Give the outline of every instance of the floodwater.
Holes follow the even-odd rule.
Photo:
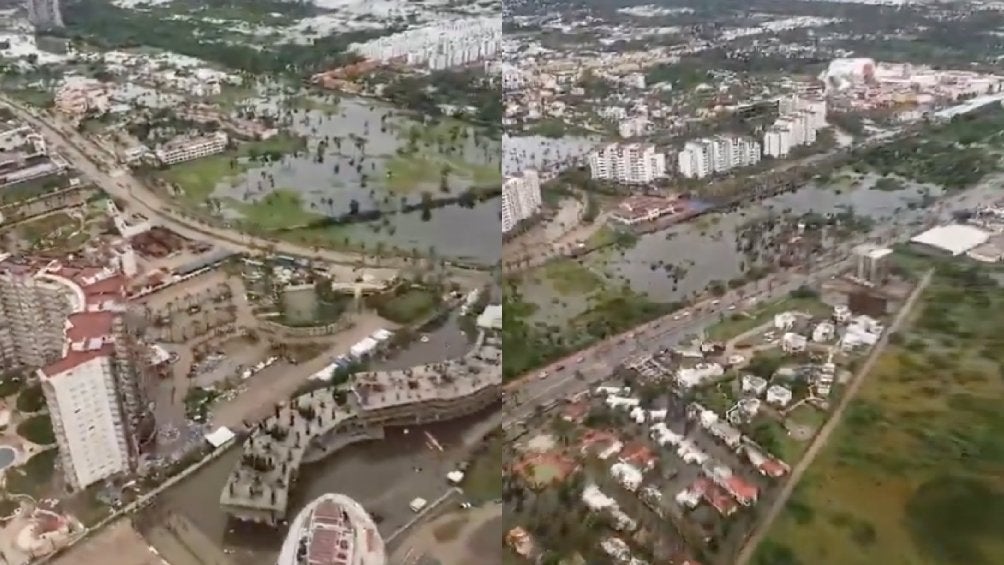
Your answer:
[[[603,261],[606,274],[629,283],[634,290],[648,293],[653,300],[668,302],[682,300],[703,291],[709,283],[716,280],[724,282],[742,275],[742,264],[747,256],[736,247],[737,229],[754,219],[770,213],[799,216],[809,213],[824,215],[850,211],[878,222],[895,222],[901,224],[912,221],[921,215],[923,209],[910,210],[910,204],[916,205],[923,201],[924,195],[939,196],[938,188],[911,184],[900,190],[890,191],[870,189],[877,177],[865,177],[858,188],[837,190],[832,187],[810,184],[794,192],[780,195],[732,212],[714,214],[658,232],[641,236],[636,245],[621,256],[614,254]],[[651,268],[653,262],[683,267],[682,275],[675,283],[663,268]]]
[[[431,218],[423,219],[422,212],[397,213],[403,204],[419,204],[424,192],[434,199],[452,197],[472,187],[490,187],[500,185],[501,143],[476,128],[457,122],[432,122],[424,126],[406,113],[378,102],[358,98],[324,99],[305,94],[309,109],[294,108],[284,102],[294,98],[273,95],[254,104],[255,112],[279,117],[292,131],[307,138],[307,148],[296,155],[287,155],[277,162],[257,164],[238,179],[228,179],[217,186],[214,195],[224,201],[255,202],[277,189],[293,190],[299,195],[306,211],[331,216],[345,215],[356,202],[360,211],[379,210],[391,215],[390,222],[396,229],[375,232],[367,225],[353,226],[348,236],[367,241],[383,241],[396,247],[427,249],[434,246],[440,255],[496,263],[502,252],[499,238],[500,202],[496,198],[469,209],[454,205],[432,210]],[[422,158],[416,159],[398,153],[413,142]],[[448,193],[440,184],[445,169]]]
[[[389,430],[385,440],[353,445],[319,462],[302,466],[287,517],[292,518],[302,507],[321,494],[332,492],[345,493],[357,500],[372,513],[381,517],[380,529],[385,536],[396,530],[413,516],[407,506],[409,500],[420,496],[433,501],[446,490],[445,473],[455,467],[457,454],[451,449],[462,444],[463,435],[487,421],[487,414],[429,426]],[[286,531],[244,524],[229,520],[216,502],[230,472],[239,460],[240,449],[234,448],[161,496],[161,507],[181,514],[220,547],[234,550],[233,562],[248,565],[272,564]],[[470,345],[457,326],[454,319],[429,334],[426,343],[418,341],[395,358],[383,363],[383,368],[396,368],[431,362],[463,354]],[[444,454],[429,448],[426,431],[444,447]]]
[[[516,175],[527,169],[535,169],[541,171],[551,170],[585,155],[600,143],[600,139],[596,137],[568,136],[554,139],[538,135],[528,136],[513,136],[505,135],[502,140],[503,160],[502,166],[504,175]]]
[[[807,185],[792,193],[787,193],[732,211],[708,214],[685,223],[639,237],[634,246],[622,252],[616,249],[602,250],[587,256],[583,265],[612,286],[629,285],[636,292],[646,293],[652,300],[662,302],[685,301],[704,291],[712,281],[726,282],[741,276],[749,258],[737,245],[737,235],[744,226],[771,214],[800,216],[809,213],[824,215],[852,211],[855,215],[867,217],[879,224],[904,225],[918,219],[924,210],[919,205],[927,195],[937,197],[942,193],[938,187],[906,183],[901,190],[889,191],[871,189],[879,177],[863,176],[854,183],[850,180],[834,181],[832,186]],[[549,282],[538,277],[527,277],[524,284],[522,295],[531,298],[538,307],[532,318],[537,321],[560,325],[588,308],[590,296],[582,294],[559,295]]]

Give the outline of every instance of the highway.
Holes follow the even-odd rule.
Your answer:
[[[0,97],[1,101],[18,117],[41,133],[53,147],[82,173],[104,191],[126,205],[125,213],[138,213],[183,236],[195,240],[208,241],[225,248],[244,253],[275,253],[315,259],[337,265],[368,266],[372,275],[381,278],[380,274],[371,272],[373,267],[387,269],[386,275],[393,275],[395,271],[410,265],[406,259],[397,257],[377,257],[359,253],[312,247],[279,240],[253,236],[236,230],[205,223],[184,213],[133,176],[127,168],[121,167],[96,143],[53,116],[44,116],[7,98]]]

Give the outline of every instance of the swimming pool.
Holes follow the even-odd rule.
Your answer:
[[[5,469],[15,462],[17,458],[17,452],[14,448],[6,446],[0,446],[0,470]]]

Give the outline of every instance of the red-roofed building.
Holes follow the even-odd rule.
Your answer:
[[[656,463],[658,462],[658,458],[652,449],[644,443],[639,441],[635,441],[627,444],[621,451],[619,455],[619,460],[624,463],[630,464],[643,471],[648,471],[655,467]]]
[[[756,503],[758,498],[758,487],[749,483],[737,475],[733,475],[726,479],[721,486],[731,494],[737,501],[745,506],[749,506]]]
[[[52,419],[63,470],[70,486],[79,490],[113,475],[133,472],[141,444],[151,437],[155,430],[141,377],[148,351],[127,332],[124,319],[126,279],[117,269],[61,260],[15,257],[0,253],[0,319],[7,323],[0,324],[0,368],[37,368]]]

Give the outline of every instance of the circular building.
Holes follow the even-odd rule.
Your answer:
[[[329,493],[314,500],[298,513],[292,522],[280,552],[277,565],[387,565],[384,542],[373,520],[359,503],[345,495]]]

